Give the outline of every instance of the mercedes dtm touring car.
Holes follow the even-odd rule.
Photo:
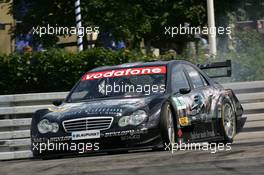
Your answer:
[[[243,109],[237,98],[232,90],[223,88],[221,85],[213,81],[204,71],[204,69],[223,68],[227,68],[227,75],[231,74],[231,61],[219,62],[197,66],[185,61],[174,61],[158,61],[142,63],[129,63],[116,66],[108,66],[96,68],[84,74],[70,92],[64,101],[57,101],[53,102],[54,106],[50,108],[36,111],[32,119],[31,130],[32,151],[35,157],[60,155],[64,155],[68,153],[80,153],[80,148],[85,152],[99,152],[124,151],[134,149],[149,148],[156,149],[164,147],[166,143],[189,142],[219,142],[232,143],[234,136],[242,129],[246,119],[242,117]],[[222,75],[213,77],[221,77]]]

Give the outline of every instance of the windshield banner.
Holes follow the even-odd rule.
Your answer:
[[[153,66],[151,67],[130,68],[124,69],[111,70],[99,72],[90,72],[84,75],[81,80],[83,81],[87,80],[91,80],[105,78],[117,77],[128,76],[148,75],[151,74],[165,74],[166,72],[166,66]]]

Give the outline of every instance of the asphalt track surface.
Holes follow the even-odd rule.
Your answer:
[[[249,116],[244,129],[241,133],[237,135],[230,151],[221,151],[214,153],[209,153],[212,151],[200,151],[194,150],[184,151],[176,150],[173,154],[169,151],[150,151],[146,150],[142,151],[123,154],[109,155],[91,155],[79,157],[68,157],[59,159],[47,160],[39,160],[27,159],[23,160],[1,161],[0,164],[0,175],[77,175],[94,174],[98,175],[123,174],[127,175],[138,174],[149,174],[154,175],[159,174],[163,175],[186,174],[264,174],[264,116],[256,115]]]

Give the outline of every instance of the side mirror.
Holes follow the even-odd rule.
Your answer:
[[[183,94],[187,94],[192,90],[190,88],[183,88],[179,89],[180,94],[185,95]]]
[[[62,104],[62,100],[55,100],[51,103],[55,106],[60,106]]]

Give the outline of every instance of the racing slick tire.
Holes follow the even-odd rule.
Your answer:
[[[235,112],[231,104],[228,100],[225,99],[221,108],[221,120],[220,125],[224,138],[223,143],[232,143],[235,135],[236,133],[236,117]]]
[[[175,122],[175,118],[174,118],[172,113],[170,104],[167,101],[163,106],[161,110],[161,115],[160,124],[161,134],[163,142],[163,144],[164,148],[166,143],[166,145],[170,144],[174,144],[176,140],[175,130],[176,126]]]

